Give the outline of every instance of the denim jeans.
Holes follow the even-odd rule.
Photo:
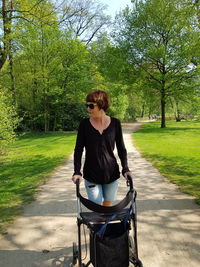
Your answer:
[[[118,183],[119,183],[118,179],[108,184],[95,184],[95,183],[84,180],[85,182],[85,186],[88,197],[88,199],[98,204],[102,204],[103,201],[108,201],[112,202],[116,199],[118,187]]]

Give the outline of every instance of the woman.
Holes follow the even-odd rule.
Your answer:
[[[86,152],[83,171],[83,175],[85,182],[85,186],[87,193],[89,199],[98,204],[106,206],[111,206],[116,197],[118,186],[118,179],[120,176],[119,167],[113,151],[116,143],[116,145],[119,157],[121,161],[122,169],[122,173],[124,177],[131,176],[131,172],[129,170],[127,162],[127,152],[124,143],[122,133],[121,125],[119,120],[106,115],[106,112],[109,107],[109,97],[106,92],[98,90],[87,95],[86,100],[86,105],[89,115],[89,119],[83,119],[79,126],[74,154],[74,173],[71,180],[75,183],[79,180],[82,181],[81,164],[81,160],[84,147]]]

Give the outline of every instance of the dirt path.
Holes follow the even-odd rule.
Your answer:
[[[187,195],[180,193],[176,186],[170,183],[158,173],[158,171],[145,160],[140,157],[140,155],[132,145],[130,133],[140,125],[136,124],[126,124],[124,127],[124,136],[128,153],[129,165],[135,175],[134,180],[135,187],[138,192],[137,204],[138,210],[138,237],[139,253],[145,267],[171,267],[175,266],[182,267],[196,267],[200,266],[200,212],[199,206],[195,204],[193,198]],[[72,174],[73,167],[72,156],[67,164],[59,168],[52,176],[48,183],[41,187],[36,201],[31,204],[26,206],[23,216],[17,219],[13,225],[8,230],[8,234],[4,236],[0,237],[0,267],[45,267],[60,266],[71,267],[72,246],[72,242],[76,240],[76,202],[74,186],[71,182],[70,178]],[[123,197],[127,190],[123,179],[121,179],[118,198]]]

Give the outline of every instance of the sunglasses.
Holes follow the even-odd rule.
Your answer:
[[[92,103],[90,104],[85,104],[88,109],[89,106],[90,109],[94,109],[94,107],[98,104],[94,104]]]

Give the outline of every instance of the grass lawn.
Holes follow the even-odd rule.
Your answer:
[[[160,122],[154,122],[143,124],[142,128],[137,132],[133,134],[133,139],[134,143],[143,156],[159,169],[160,173],[167,177],[172,182],[178,185],[181,191],[190,194],[196,198],[199,205],[200,203],[200,122],[184,121],[180,122],[171,121],[167,123],[167,128],[161,129],[160,126]]]
[[[10,147],[10,153],[6,156],[0,157],[0,234],[5,231],[7,224],[12,221],[15,216],[21,213],[23,205],[32,201],[38,185],[42,184],[47,179],[49,175],[54,169],[56,167],[62,164],[73,151],[76,135],[75,133],[53,133],[28,134],[17,139],[13,146]]]

